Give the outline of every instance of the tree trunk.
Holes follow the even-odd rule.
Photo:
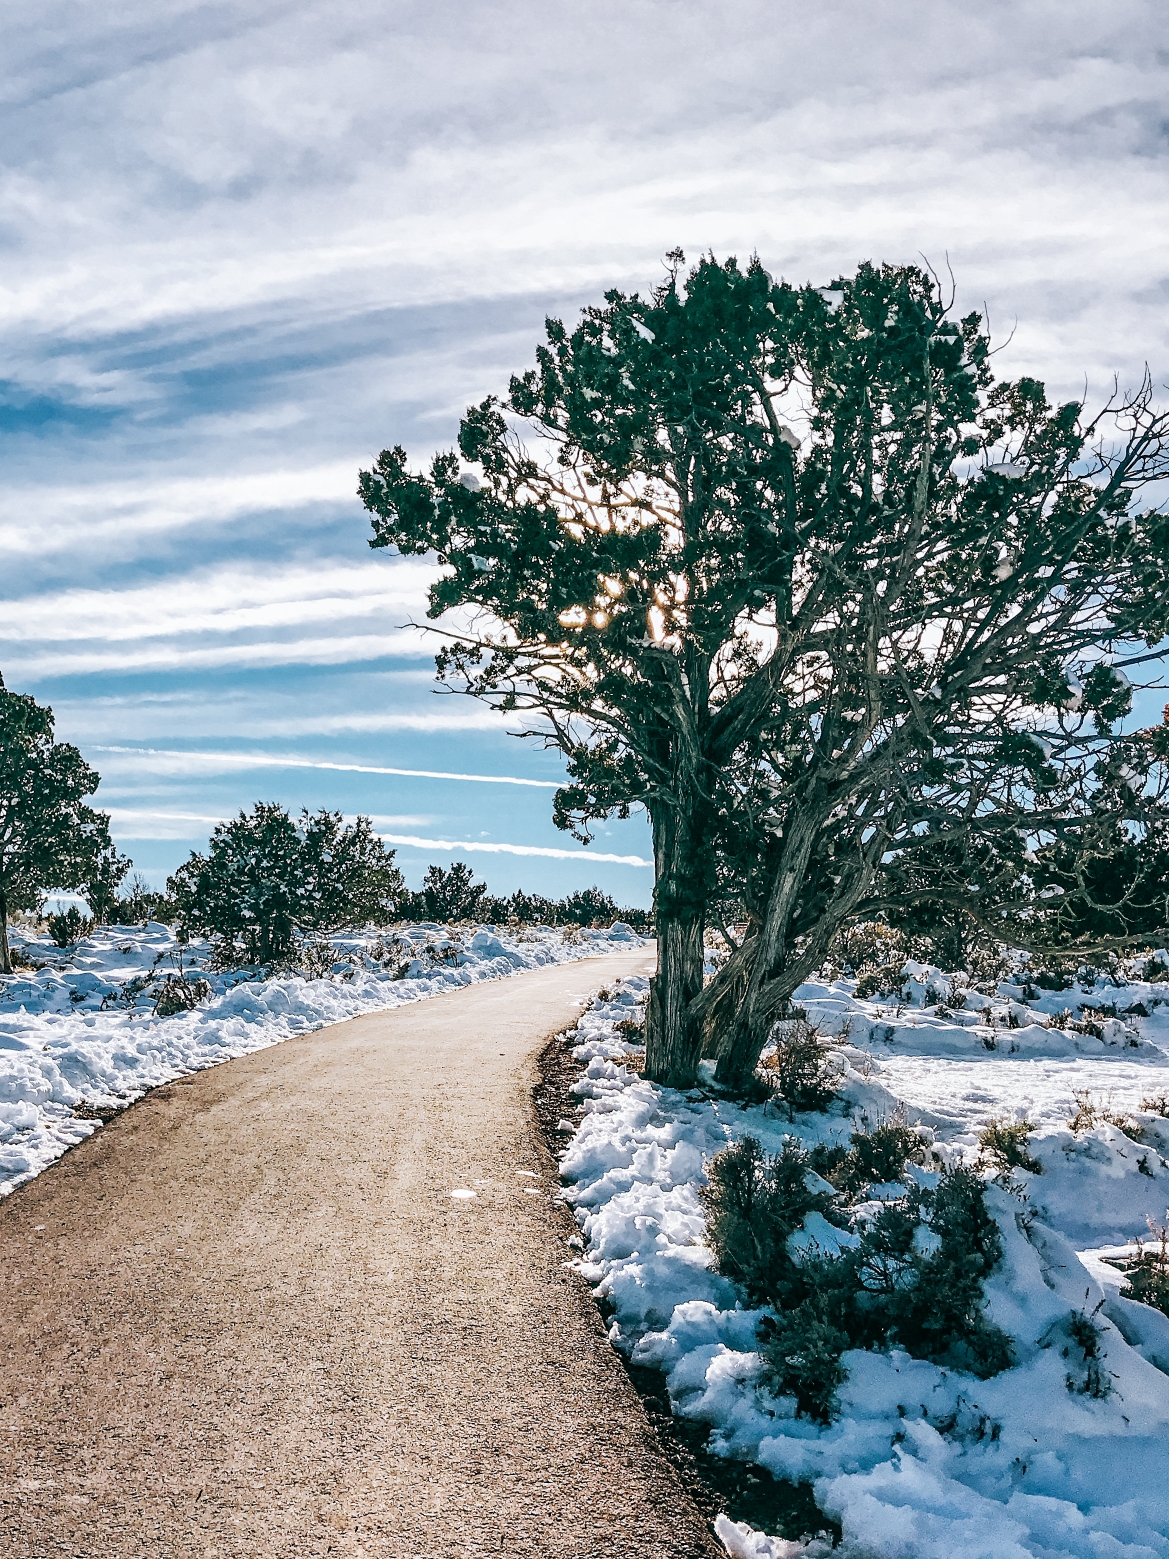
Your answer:
[[[689,1088],[697,1081],[702,1039],[701,1024],[691,1015],[690,1006],[703,987],[705,911],[708,879],[707,862],[703,859],[702,830],[698,817],[661,809],[653,820],[656,878],[654,898],[658,959],[657,970],[651,981],[646,1023],[646,1074],[653,1080],[675,1088]]]
[[[755,955],[747,986],[733,1023],[726,1029],[720,1046],[716,1077],[719,1082],[733,1089],[743,1089],[753,1074],[771,1027],[802,977],[783,978],[792,952],[790,934],[791,923],[806,879],[809,862],[818,832],[813,814],[797,815],[789,824],[783,854],[777,866],[763,923],[754,943]]]
[[[13,972],[12,968],[7,929],[7,921],[8,909],[6,895],[0,891],[0,973],[9,974]]]

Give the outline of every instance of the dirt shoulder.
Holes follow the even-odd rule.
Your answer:
[[[336,1025],[157,1090],[0,1205],[0,1280],[5,1315],[0,1353],[0,1519],[5,1553],[256,1558],[338,1554],[397,1559],[509,1554],[554,1559],[696,1559],[721,1552],[657,1443],[583,1285],[567,1270],[553,1164],[538,1138],[529,1103],[542,1041],[575,1018],[574,997],[647,964],[644,951],[549,969]]]

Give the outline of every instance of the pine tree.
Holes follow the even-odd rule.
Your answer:
[[[98,924],[108,924],[118,902],[117,891],[133,864],[130,858],[120,854],[112,843],[100,850],[96,856],[84,885],[85,894],[91,913]]]
[[[223,954],[243,957],[251,964],[265,964],[289,955],[296,930],[329,931],[344,925],[391,918],[403,885],[392,851],[374,834],[368,817],[345,826],[340,813],[302,811],[298,823],[277,803],[256,803],[250,815],[242,811],[236,818],[215,826],[206,856],[194,852],[167,883],[184,924],[219,939]]]
[[[103,854],[113,849],[108,832],[108,816],[90,808],[84,800],[98,788],[99,777],[72,744],[54,742],[52,709],[38,705],[32,697],[8,692],[0,676],[0,973],[12,973],[7,931],[8,914],[13,910],[38,908],[46,889],[73,890],[86,883]]]
[[[432,921],[444,923],[475,918],[480,912],[480,906],[488,890],[486,883],[473,882],[473,873],[465,862],[452,862],[448,871],[434,864],[429,867],[423,880],[421,895],[426,917]]]
[[[740,1083],[752,1072],[767,1032],[844,922],[879,911],[894,892],[891,862],[928,859],[930,882],[898,886],[897,894],[962,893],[987,921],[1033,836],[1056,833],[1087,807],[1128,697],[1121,669],[1130,646],[1155,645],[1168,629],[1169,518],[1135,506],[1140,490],[1169,472],[1169,420],[1154,407],[1149,383],[1089,420],[1077,403],[1053,408],[1035,379],[995,385],[980,317],[953,320],[934,280],[917,268],[864,265],[826,289],[775,282],[758,263],[704,261],[685,278],[676,254],[668,278],[647,300],[613,291],[572,330],[551,319],[534,368],[465,415],[456,453],[436,455],[427,475],[411,474],[402,448],[387,450],[359,480],[377,546],[437,555],[446,569],[431,591],[431,616],[466,607],[503,626],[451,631],[437,659],[440,676],[506,710],[529,710],[565,752],[571,781],[554,801],[554,820],[587,841],[593,820],[643,804],[653,824],[658,960],[647,1016],[647,1070],[657,1081],[692,1083],[704,1040],[718,1051],[720,1078]],[[703,930],[720,906],[742,903],[750,931],[722,974],[703,989]],[[1129,764],[1154,806],[1161,759],[1135,743]],[[992,875],[961,874],[985,855]],[[1054,742],[1035,738],[1034,725],[1053,726]]]

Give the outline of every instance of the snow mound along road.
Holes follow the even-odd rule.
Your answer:
[[[152,1087],[334,1022],[425,998],[439,992],[552,964],[637,947],[644,941],[621,922],[604,931],[567,932],[548,928],[450,928],[429,923],[339,934],[300,949],[304,967],[265,977],[264,970],[215,970],[206,941],[180,947],[171,928],[152,922],[142,927],[107,927],[68,950],[14,931],[12,943],[21,965],[13,976],[0,976],[0,1195],[7,1195]],[[181,969],[209,982],[210,996],[191,1011],[158,1018],[153,1007],[165,980]]]
[[[966,1026],[933,1009],[928,981],[896,1002],[855,1000],[850,982],[808,985],[796,995],[812,1019],[840,1037],[841,1098],[829,1114],[780,1119],[773,1107],[742,1107],[709,1086],[683,1093],[652,1085],[628,1065],[636,1054],[617,1024],[642,1017],[647,982],[626,979],[611,1001],[592,1007],[568,1041],[583,1068],[575,1133],[562,1154],[563,1195],[574,1211],[585,1245],[576,1265],[610,1307],[610,1340],[636,1362],[664,1371],[674,1412],[709,1426],[714,1453],[757,1463],[783,1479],[812,1483],[818,1505],[842,1527],[841,1559],[1169,1559],[1169,1317],[1124,1297],[1125,1279],[1109,1259],[1124,1255],[1169,1208],[1169,1126],[1164,1099],[1169,1078],[1169,986],[1134,982],[1121,989],[1061,991],[1055,1011],[1141,1006],[1122,1021],[1136,1045],[1074,1030],[1067,1049],[1009,1050],[1010,1041],[1029,1029],[1049,1033],[1051,998],[1000,987],[972,1026],[976,1055],[956,1045]],[[763,1377],[755,1332],[761,1315],[714,1266],[698,1192],[709,1156],[748,1133],[774,1153],[785,1136],[831,1144],[900,1110],[920,1124],[940,1161],[978,1163],[978,1132],[993,1118],[1037,1120],[1029,1146],[1043,1173],[1016,1172],[1010,1185],[987,1182],[987,1201],[1001,1232],[1005,1258],[986,1287],[987,1315],[1013,1339],[1016,1364],[986,1381],[894,1351],[849,1351],[839,1417],[827,1427],[798,1416],[794,1400],[774,1394]],[[754,1559],[815,1559],[829,1550],[823,1539],[760,1533],[724,1517],[717,1527],[728,1553]],[[1095,1377],[1075,1339],[1080,1316],[1094,1318],[1101,1357]],[[893,1040],[872,1032],[892,1021]]]

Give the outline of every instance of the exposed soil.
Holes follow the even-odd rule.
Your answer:
[[[154,1090],[0,1205],[0,1551],[14,1559],[94,1554],[115,1559],[291,1559],[328,1554],[396,1559],[458,1559],[501,1554],[536,1559],[714,1559],[721,1551],[677,1467],[663,1452],[585,1286],[568,1270],[554,1166],[532,1126],[535,1060],[549,1033],[570,1025],[588,989],[646,966],[643,952],[538,971],[333,1026]]]

